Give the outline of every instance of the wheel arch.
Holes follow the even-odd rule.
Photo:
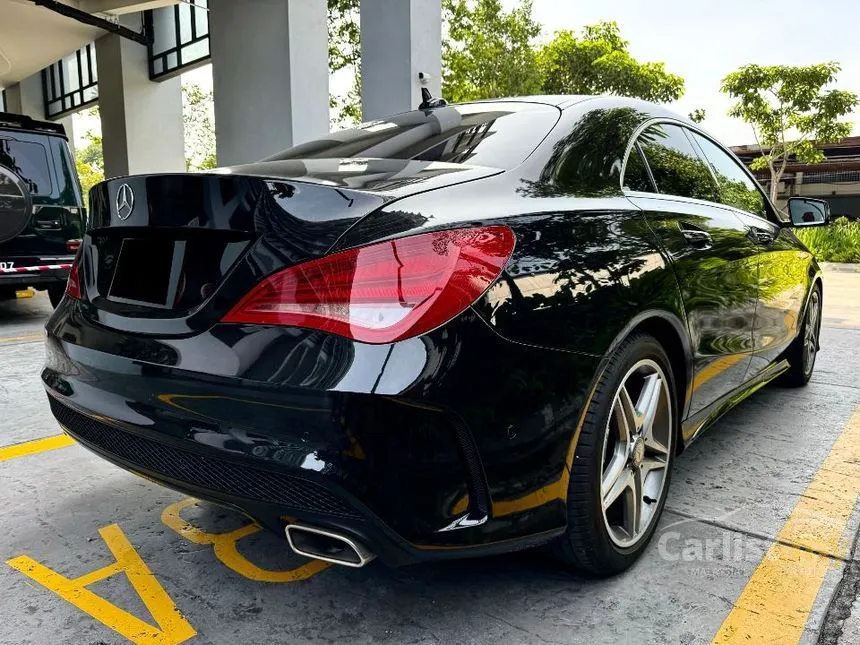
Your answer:
[[[646,333],[654,337],[667,353],[672,371],[678,414],[677,433],[678,431],[677,452],[683,451],[684,447],[683,437],[680,431],[683,419],[686,418],[692,391],[693,364],[690,337],[685,323],[674,313],[663,310],[648,310],[640,313],[631,320],[613,340],[606,353],[607,358],[615,351],[616,347],[632,334],[640,332]]]

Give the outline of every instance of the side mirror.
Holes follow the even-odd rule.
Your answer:
[[[793,197],[788,199],[788,209],[792,226],[799,227],[819,226],[827,224],[830,220],[830,208],[828,202],[817,199],[797,197]]]

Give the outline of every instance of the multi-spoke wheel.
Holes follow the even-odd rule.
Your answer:
[[[657,503],[662,497],[667,472],[673,429],[672,408],[666,376],[661,368],[653,359],[643,359],[636,363],[628,372],[615,395],[611,414],[606,426],[601,485],[603,518],[611,540],[620,547],[628,547],[635,544],[656,518]]]
[[[568,529],[554,545],[555,554],[568,564],[597,575],[610,575],[626,569],[640,556],[653,534],[664,505],[669,483],[677,433],[677,421],[674,377],[665,351],[655,338],[644,334],[635,334],[622,343],[610,358],[597,383],[577,443],[568,492]]]
[[[803,386],[809,381],[813,373],[817,354],[819,347],[822,307],[821,290],[816,285],[809,297],[802,324],[798,335],[786,351],[785,356],[789,360],[790,368],[780,379],[781,384],[793,387]]]

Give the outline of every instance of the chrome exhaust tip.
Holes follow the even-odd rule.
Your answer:
[[[288,524],[284,530],[290,547],[295,553],[311,558],[345,566],[357,568],[362,567],[374,559],[375,555],[366,546],[350,537],[324,529],[297,524]]]

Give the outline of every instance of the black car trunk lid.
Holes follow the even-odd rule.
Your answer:
[[[106,181],[92,189],[90,221],[80,261],[83,312],[91,319],[105,325],[140,333],[163,334],[189,334],[212,325],[259,280],[272,272],[324,255],[350,227],[385,204],[399,197],[499,173],[497,169],[404,160],[327,159],[323,160],[271,162],[236,167],[205,174],[170,174],[126,177]]]

